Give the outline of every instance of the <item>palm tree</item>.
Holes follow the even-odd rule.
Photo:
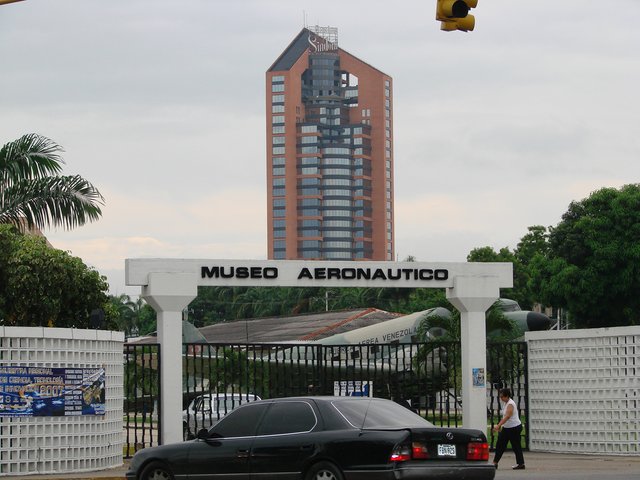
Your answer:
[[[138,330],[137,325],[137,312],[135,309],[136,304],[131,299],[129,295],[123,294],[116,296],[109,296],[109,302],[113,308],[113,314],[115,322],[119,330],[125,332],[126,337],[132,336],[133,332]]]
[[[461,332],[460,315],[459,311],[452,309],[453,311],[450,315],[442,316],[436,314],[426,315],[418,329],[417,334],[419,341],[424,342],[428,341],[435,332],[436,340],[447,342],[459,342],[461,338]],[[514,322],[505,316],[496,301],[488,310],[486,314],[486,328],[487,338],[494,340],[507,341],[514,340],[522,335],[522,333]]]
[[[36,134],[28,134],[6,144],[0,150],[0,223],[13,224],[22,230],[52,226],[61,226],[67,230],[99,219],[102,213],[99,205],[104,205],[104,198],[94,186],[79,175],[65,176],[60,175],[64,162],[60,155],[63,150],[58,144],[46,137]]]
[[[419,347],[413,359],[416,372],[420,373],[428,371],[431,366],[433,378],[431,380],[434,390],[450,391],[452,385],[461,385],[461,351],[458,345],[461,339],[461,320],[459,311],[453,309],[452,313],[441,315],[445,312],[435,312],[425,315],[418,329],[417,334],[419,342],[424,342]],[[523,334],[515,323],[504,315],[499,306],[499,302],[495,302],[486,313],[486,326],[487,338],[495,341],[510,342]],[[489,377],[493,383],[504,377],[502,366],[498,365],[488,364]],[[504,346],[504,352],[517,352],[517,346]],[[512,362],[513,365],[520,365],[522,362]],[[517,377],[518,373],[512,373],[512,377]]]

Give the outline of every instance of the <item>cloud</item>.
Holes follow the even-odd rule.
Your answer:
[[[441,32],[435,18],[435,2],[408,0],[400,3],[327,0],[321,4],[304,0],[186,0],[30,1],[0,7],[0,54],[4,60],[0,82],[0,128],[5,142],[31,131],[47,135],[65,147],[66,173],[83,175],[100,189],[107,201],[101,221],[70,232],[45,232],[55,246],[69,250],[108,274],[114,289],[123,289],[124,258],[142,256],[178,256],[218,258],[262,258],[266,257],[265,72],[306,23],[338,26],[341,47],[393,77],[396,254],[427,260],[464,260],[471,249],[482,245],[514,247],[530,225],[556,225],[572,200],[580,200],[601,187],[637,182],[640,177],[640,149],[638,101],[640,29],[620,28],[620,22],[603,21],[602,6],[596,2],[543,0],[527,3],[499,0],[478,4],[474,33]],[[640,14],[640,1],[620,0],[626,19]]]
[[[162,197],[162,192],[152,198],[115,192],[102,192],[108,200],[101,220],[72,231],[56,231],[47,233],[47,237],[54,247],[70,252],[101,272],[108,272],[110,284],[119,291],[124,291],[124,266],[126,258],[225,258],[258,259],[266,258],[266,215],[263,191],[234,189],[221,191],[196,198],[188,203],[178,203]]]

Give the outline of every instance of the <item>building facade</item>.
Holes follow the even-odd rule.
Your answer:
[[[328,27],[303,28],[266,73],[267,139],[268,259],[361,260],[394,260],[394,220],[392,78],[338,47],[337,29]]]

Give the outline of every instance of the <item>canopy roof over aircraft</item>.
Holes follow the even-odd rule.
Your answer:
[[[373,308],[324,312],[289,316],[227,321],[199,328],[199,332],[206,342],[213,343],[270,343],[293,342],[310,342],[320,340],[332,336],[400,317],[403,315]],[[130,339],[130,343],[152,343],[157,341],[154,335],[140,339]]]

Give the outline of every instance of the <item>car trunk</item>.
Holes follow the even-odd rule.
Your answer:
[[[459,461],[487,461],[489,456],[489,449],[486,438],[475,430],[452,428],[448,429],[412,428],[407,441],[397,445],[392,456],[392,461],[422,460]]]

